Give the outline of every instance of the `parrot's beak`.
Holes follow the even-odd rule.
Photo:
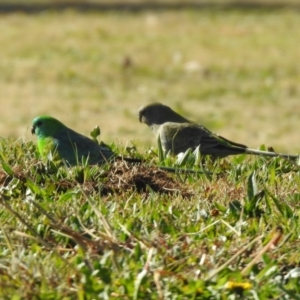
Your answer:
[[[142,123],[146,123],[146,119],[143,113],[141,112],[139,112],[139,122]]]
[[[34,134],[35,134],[35,126],[32,126],[31,129],[31,133]]]

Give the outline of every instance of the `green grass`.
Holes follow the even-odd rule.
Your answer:
[[[253,299],[254,293],[258,299],[274,299],[289,295],[296,300],[300,291],[297,278],[285,277],[299,265],[299,194],[300,176],[299,167],[288,161],[279,158],[269,159],[261,158],[249,159],[244,156],[239,156],[214,162],[207,160],[201,169],[204,173],[168,174],[158,169],[156,165],[176,166],[176,158],[167,157],[159,162],[155,152],[144,155],[146,162],[142,165],[130,165],[119,162],[102,166],[78,166],[70,169],[49,161],[44,163],[39,160],[35,145],[30,142],[14,142],[2,139],[0,146],[2,171],[0,170],[1,195],[0,238],[0,298],[5,299],[165,299],[226,299],[231,296],[244,299]],[[190,154],[181,168],[198,170],[194,155]],[[278,229],[280,233],[280,239],[276,240]],[[116,152],[125,151],[117,147]]]
[[[272,145],[279,152],[299,153],[299,85],[298,46],[300,22],[298,12],[286,9],[273,11],[204,10],[200,11],[182,11],[82,13],[74,11],[50,12],[29,15],[21,13],[3,14],[0,19],[1,36],[0,79],[1,102],[0,146],[0,299],[299,299],[299,229],[300,172],[298,166],[284,159],[238,156],[201,164],[201,159],[191,154],[179,163],[176,158],[163,156],[157,149],[155,138],[147,127],[138,123],[137,110],[144,103],[160,101],[171,106],[177,111],[228,138],[255,148],[263,144]],[[54,162],[41,162],[29,130],[32,119],[41,114],[52,115],[74,129],[87,135],[98,124],[101,129],[101,138],[118,153],[145,158],[143,165],[133,165],[117,162],[110,165],[65,167]],[[158,165],[191,169],[197,173],[172,174],[158,169]]]

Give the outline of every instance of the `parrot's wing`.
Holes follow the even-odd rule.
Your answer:
[[[232,142],[217,135],[213,133],[207,129],[203,126],[197,124],[191,123],[180,123],[167,122],[160,126],[158,133],[160,136],[162,144],[166,152],[170,151],[175,154],[182,152],[184,152],[189,148],[193,149],[200,145],[200,152],[204,155],[212,155],[220,157],[224,157],[228,155],[243,153],[245,152],[246,146]]]
[[[78,162],[82,162],[82,158],[88,159],[89,163],[92,164],[102,163],[109,160],[115,154],[110,149],[104,146],[101,146],[92,140],[68,128],[68,129],[58,133],[56,137],[59,141],[58,151],[61,157],[68,161],[72,166]]]

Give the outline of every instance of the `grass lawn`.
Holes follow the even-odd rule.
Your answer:
[[[141,105],[155,101],[163,102],[193,120],[230,139],[256,148],[263,144],[274,147],[279,152],[299,153],[300,70],[299,61],[300,20],[298,11],[287,9],[270,11],[206,10],[123,12],[94,12],[84,13],[73,10],[59,12],[47,11],[37,14],[12,13],[0,15],[0,94],[1,98],[0,149],[0,299],[298,299],[300,293],[299,282],[299,227],[300,173],[298,164],[279,158],[246,157],[242,155],[200,164],[197,155],[190,154],[181,163],[177,158],[160,156],[154,136],[148,128],[138,122],[137,111]],[[42,162],[37,152],[35,137],[30,136],[31,119],[42,114],[52,115],[77,131],[87,135],[98,124],[101,129],[101,139],[112,146],[116,152],[145,158],[145,164],[135,165],[118,162],[101,166],[79,166],[68,168],[52,161]],[[201,173],[173,174],[159,169],[157,165],[190,169]]]

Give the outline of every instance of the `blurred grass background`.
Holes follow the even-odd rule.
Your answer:
[[[119,142],[125,145],[133,139],[141,149],[157,143],[147,127],[138,123],[137,110],[141,105],[155,101],[163,102],[189,118],[205,125],[214,131],[228,138],[255,148],[262,144],[274,146],[277,151],[300,152],[299,135],[300,90],[299,85],[300,73],[299,58],[300,24],[299,11],[293,5],[282,8],[247,9],[214,7],[202,9],[142,9],[138,12],[127,10],[96,10],[83,11],[73,8],[60,10],[44,9],[36,13],[27,13],[17,8],[8,12],[1,9],[6,1],[0,1],[0,47],[0,84],[1,108],[0,136],[31,139],[30,129],[31,119],[42,114],[52,115],[74,129],[87,135],[96,124],[101,127],[103,140],[108,143]],[[32,1],[32,3],[54,3],[59,1]],[[271,1],[259,1],[267,5]],[[84,1],[88,3],[98,1]]]

